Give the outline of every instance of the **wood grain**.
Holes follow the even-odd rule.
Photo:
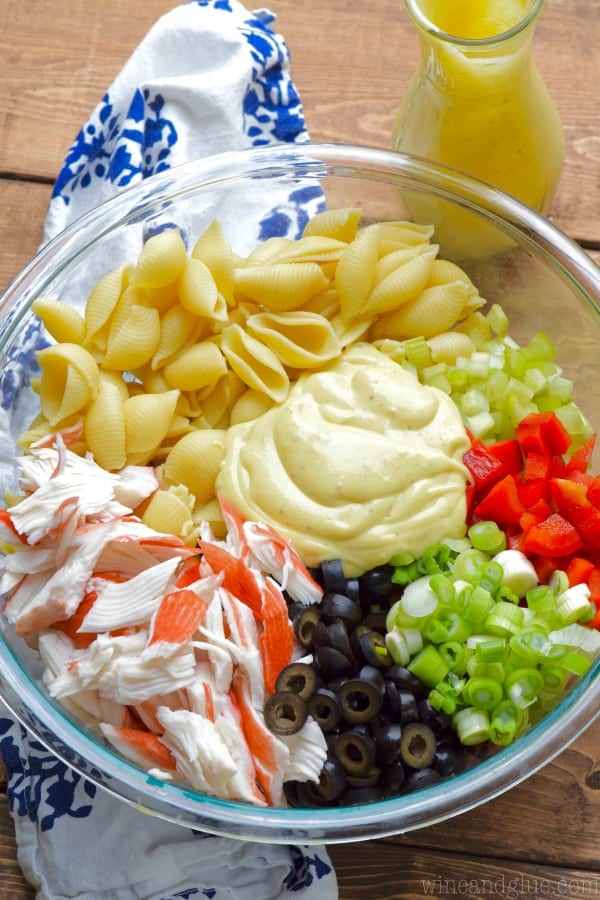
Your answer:
[[[71,141],[131,52],[159,15],[176,5],[168,0],[148,0],[123,7],[121,0],[106,0],[101,4],[90,4],[83,0],[4,0],[0,9],[0,171],[54,180]],[[308,123],[314,140],[348,141],[388,147],[395,113],[417,60],[419,46],[400,0],[373,0],[368,4],[347,0],[271,1],[270,6],[278,16],[277,28],[284,34],[292,52],[292,71],[304,103]],[[600,242],[600,109],[594,88],[597,80],[597,48],[600,44],[600,19],[595,12],[595,0],[548,0],[536,37],[536,57],[561,113],[567,141],[567,158],[553,214],[559,224],[575,238]]]
[[[0,221],[0,294],[35,253],[42,239],[43,224],[51,192],[51,186],[18,180],[0,179],[0,207],[3,211]]]
[[[13,827],[8,808],[7,796],[1,795],[0,800],[0,900],[32,900],[35,894],[33,890],[28,884],[23,876],[16,860],[16,848]]]
[[[471,900],[484,900],[495,897],[514,898],[536,898],[542,900],[557,897],[578,900],[582,897],[594,898],[600,895],[600,876],[574,868],[556,868],[512,862],[492,857],[468,858],[461,853],[426,851],[416,848],[391,845],[384,841],[329,847],[336,868],[341,900],[421,900],[429,895],[440,899],[451,895],[467,897]]]

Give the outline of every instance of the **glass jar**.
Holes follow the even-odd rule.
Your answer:
[[[536,21],[544,0],[463,0],[450,3],[446,0],[404,0],[418,29],[423,59],[409,86],[397,118],[393,139],[393,148],[457,168],[509,193],[537,211],[546,213],[558,182],[564,154],[564,141],[559,115],[532,58],[531,45]],[[458,217],[442,204],[438,209],[414,210],[416,217],[435,222],[444,247],[461,256],[480,255],[497,248],[476,230],[468,215]],[[461,231],[461,241],[452,236]]]

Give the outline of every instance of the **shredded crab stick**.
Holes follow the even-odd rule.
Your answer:
[[[241,559],[236,558],[232,553],[213,542],[201,540],[198,546],[208,564],[215,574],[223,573],[223,586],[251,609],[255,616],[260,617],[262,608],[261,591],[254,574]]]
[[[280,673],[291,661],[294,643],[293,630],[289,620],[287,606],[280,589],[272,579],[266,578],[264,584],[262,599],[262,609],[263,629],[259,639],[262,657],[265,685],[269,693],[274,693],[276,681]]]
[[[154,768],[168,772],[176,770],[176,761],[174,756],[157,735],[147,731],[131,728],[116,727],[102,722],[100,727],[105,738],[124,756],[142,768]]]
[[[208,605],[194,590],[180,589],[166,595],[162,600],[159,607],[152,620],[150,631],[149,648],[158,644],[176,645],[190,640],[206,616]]]
[[[296,552],[272,527],[264,523],[246,522],[243,527],[247,545],[250,549],[252,561],[261,572],[272,575],[295,601],[307,605],[320,603],[323,595],[323,590],[312,577]]]

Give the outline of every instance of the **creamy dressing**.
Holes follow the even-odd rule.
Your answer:
[[[217,480],[217,491],[250,520],[267,522],[288,539],[307,564],[314,565],[325,559],[342,558],[346,574],[351,577],[387,561],[397,551],[409,551],[418,556],[434,542],[464,534],[466,514],[465,491],[467,474],[461,459],[469,445],[459,412],[451,400],[438,389],[422,386],[415,377],[368,344],[357,345],[348,350],[335,364],[321,372],[302,376],[292,389],[286,402],[252,421],[232,427],[228,430],[225,461]]]

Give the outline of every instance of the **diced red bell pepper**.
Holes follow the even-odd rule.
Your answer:
[[[491,454],[483,443],[474,439],[471,447],[464,455],[463,460],[473,479],[477,493],[480,494],[484,493],[491,488],[493,484],[500,480],[504,475],[504,470],[501,462],[492,454]]]
[[[559,478],[567,476],[567,468],[562,456],[556,455],[551,458],[550,468],[550,472],[553,477],[559,477]]]
[[[528,509],[532,507],[535,503],[541,499],[548,500],[550,495],[548,483],[546,479],[538,479],[519,484],[518,489],[519,497],[524,507]]]
[[[561,557],[570,556],[582,548],[583,544],[576,530],[571,523],[561,516],[555,513],[543,522],[532,527],[527,534],[523,543],[523,552],[547,557],[552,556]]]
[[[570,436],[556,415],[552,412],[534,413],[524,418],[517,427],[516,432],[517,439],[525,455],[532,453],[555,455],[562,455],[568,451],[571,441]]]
[[[595,507],[600,508],[600,475],[595,477],[587,489],[587,498]]]
[[[525,466],[523,476],[526,481],[550,478],[552,465],[552,458],[549,454],[545,454],[536,452],[531,452],[526,455]]]
[[[500,441],[488,446],[487,450],[502,463],[505,474],[519,475],[523,468],[523,458],[520,446],[517,440],[512,439]]]
[[[600,568],[596,567],[592,572],[588,580],[588,585],[590,589],[592,597],[595,599],[600,600]]]
[[[549,582],[552,575],[556,570],[564,570],[565,566],[565,559],[561,559],[550,557],[537,556],[532,558],[531,560],[536,570],[536,572],[541,583],[546,584]]]
[[[565,475],[568,479],[576,483],[585,485],[586,488],[593,484],[594,479],[592,475],[584,473],[577,471],[573,471]]]
[[[574,453],[568,462],[566,468],[568,473],[576,472],[586,473],[591,462],[596,440],[596,435],[594,434],[585,442],[581,448]]]
[[[521,516],[520,523],[522,529],[525,533],[533,526],[545,520],[552,514],[553,510],[546,501],[542,498],[534,504]]]
[[[594,564],[588,560],[581,557],[573,557],[569,563],[566,571],[569,579],[570,586],[581,584],[587,584],[594,570]]]
[[[596,630],[600,630],[600,610],[599,608],[594,618],[588,623],[588,627]]]
[[[474,513],[480,520],[491,520],[502,526],[519,525],[520,519],[525,510],[519,498],[516,481],[513,475],[508,475],[493,486],[475,508]]]
[[[558,512],[576,528],[584,543],[594,549],[600,551],[600,510],[593,506],[587,497],[586,485],[578,484],[568,479],[552,479],[550,483],[551,495]]]
[[[507,545],[508,549],[522,551],[522,548],[525,537],[524,531],[519,531],[515,533],[507,535]]]

